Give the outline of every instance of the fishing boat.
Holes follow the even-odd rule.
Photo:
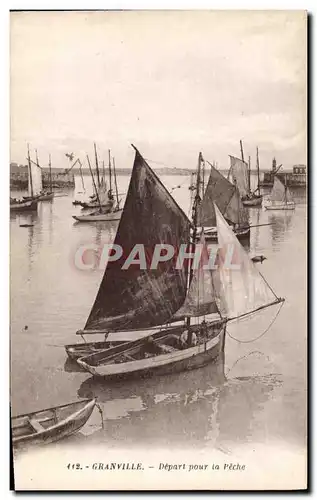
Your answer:
[[[38,172],[32,167],[29,150],[29,144],[28,147],[28,189],[29,197],[23,197],[22,199],[10,198],[10,212],[14,212],[35,211],[37,210],[38,200],[38,193],[34,190],[37,189],[37,184],[39,180]]]
[[[244,197],[242,197],[242,201],[244,206],[253,207],[257,207],[262,206],[263,196],[261,195],[260,184],[260,168],[259,159],[258,146],[256,150],[257,172],[257,188],[252,192],[251,185],[251,160],[249,156],[248,165],[248,194]],[[242,140],[241,143],[241,151],[243,151],[242,146]]]
[[[72,434],[81,428],[88,420],[94,408],[96,401],[95,399],[88,399],[50,408],[27,414],[11,417],[12,441],[14,447],[29,444],[47,444],[61,439]]]
[[[137,334],[139,339],[80,358],[76,362],[93,375],[111,380],[138,377],[149,377],[194,369],[209,363],[216,363],[223,358],[227,321],[279,303],[284,300],[277,297],[261,276],[215,205],[215,211],[217,219],[218,237],[223,248],[234,243],[242,262],[241,269],[234,274],[225,268],[221,272],[204,267],[210,259],[202,230],[200,241],[201,255],[200,264],[196,269],[191,258],[188,265],[175,265],[175,260],[161,258],[156,266],[139,266],[129,270],[125,266],[125,258],[136,245],[138,253],[143,246],[147,255],[155,255],[157,244],[160,248],[168,246],[179,249],[178,259],[186,249],[196,252],[196,234],[190,238],[191,227],[197,228],[197,216],[200,200],[197,189],[190,222],[187,217],[135,147],[135,159],[127,197],[114,243],[115,248],[122,247],[123,251],[121,258],[108,264],[96,298],[84,329],[76,333],[81,335],[102,333],[108,335]],[[240,286],[240,300],[232,300]],[[225,256],[220,254],[220,262],[225,263]],[[200,183],[200,168],[197,177],[197,183]],[[226,292],[226,301],[224,301],[223,288]]]
[[[202,201],[199,207],[197,217],[198,230],[197,231],[197,237],[200,237],[201,228],[203,227],[206,241],[213,242],[218,242],[217,234],[216,217],[214,203],[216,203],[220,211],[227,221],[232,227],[235,234],[239,240],[244,240],[248,241],[250,237],[250,228],[248,214],[242,203],[240,193],[238,187],[225,178],[212,164],[207,161],[211,169],[207,186],[205,192],[203,186],[197,186],[200,197],[202,196]],[[201,155],[199,162],[203,167],[204,160]]]
[[[287,185],[282,183],[276,174],[274,178],[274,182],[271,194],[268,201],[265,205],[265,210],[295,210],[295,201],[293,200]]]
[[[32,211],[36,211],[37,209],[37,200],[31,200],[29,201],[21,200],[14,198],[10,198],[10,212],[17,212]]]
[[[73,344],[65,345],[65,349],[67,354],[69,358],[73,360],[77,360],[78,358],[86,356],[96,352],[114,347],[118,345],[122,345],[125,341],[100,341],[96,342],[88,342]]]
[[[98,209],[88,214],[72,216],[78,222],[87,222],[110,221],[119,221],[122,215],[123,210],[120,207],[120,201],[118,191],[117,181],[114,158],[112,158],[112,162],[111,164],[110,150],[108,151],[109,157],[109,189],[107,189],[107,184],[105,180],[105,173],[101,180],[100,177],[96,147],[95,145],[96,170],[97,174],[97,183],[95,180],[91,167],[89,158],[87,154],[87,158],[88,164],[92,178],[95,194],[94,192],[95,202],[94,200],[88,203],[80,203],[83,208],[97,207]],[[115,197],[113,193],[112,180],[112,176],[114,177]]]
[[[54,198],[54,194],[52,190],[51,164],[51,158],[49,154],[49,166],[50,186],[50,190],[43,190],[42,167],[40,166],[37,151],[36,152],[36,162],[33,161],[30,156],[29,147],[28,148],[28,159],[27,157],[29,167],[28,196],[23,197],[24,201],[49,201]]]
[[[253,207],[261,206],[262,204],[263,197],[260,192],[259,166],[258,149],[257,150],[257,163],[258,185],[256,189],[252,192],[251,185],[251,161],[250,156],[247,164],[244,160],[242,142],[241,140],[240,142],[242,159],[229,155],[230,161],[230,167],[228,177],[238,187],[241,197],[242,202],[244,206]]]

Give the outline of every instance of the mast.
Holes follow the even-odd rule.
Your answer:
[[[196,182],[196,191],[192,211],[192,224],[193,228],[192,237],[190,243],[190,254],[195,252],[196,245],[197,229],[198,211],[201,200],[200,195],[201,173],[202,154],[200,151],[198,159],[197,175]],[[190,266],[188,284],[188,289],[194,276],[193,262]],[[189,330],[188,333],[188,342],[190,346],[192,339],[192,332]],[[186,324],[189,329],[190,325],[190,316],[188,316],[186,320]]]
[[[94,142],[95,161],[96,165],[97,180],[98,188],[100,188],[100,178],[99,173],[98,158],[97,154],[96,143]]]
[[[115,190],[116,194],[117,206],[119,209],[119,199],[118,190],[116,174],[115,163],[115,159],[116,158],[112,157],[113,168],[114,178]]]
[[[243,147],[242,140],[240,140],[240,144],[241,156],[242,161],[244,162],[244,156]]]
[[[82,168],[82,164],[80,160],[81,159],[77,159],[78,163],[79,163],[80,171],[81,178],[83,190],[85,191],[84,181],[83,177]]]
[[[50,192],[52,192],[52,180],[51,165],[51,155],[49,152],[49,178],[50,188]]]
[[[249,155],[248,160],[248,179],[249,195],[251,192],[251,159]]]
[[[111,163],[110,148],[108,151],[109,164],[108,162],[109,174],[109,194],[112,194],[112,176],[111,167]]]
[[[87,159],[89,168],[91,175],[94,187],[96,194],[97,200],[101,211],[101,205],[98,190],[96,186],[96,185],[92,170],[90,163],[89,157],[87,154]]]
[[[103,159],[102,165],[103,179],[104,185],[106,181],[105,178],[105,163]]]
[[[257,189],[260,196],[260,174],[259,159],[258,146],[256,150],[257,154],[257,173],[258,181],[258,185]]]
[[[33,199],[33,183],[32,179],[31,162],[29,148],[29,144],[27,145],[28,151],[28,162],[29,174],[30,182],[31,196]]]

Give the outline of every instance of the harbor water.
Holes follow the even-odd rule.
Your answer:
[[[100,426],[100,415],[96,410],[85,427],[71,439],[76,443],[107,443],[109,447],[162,446],[215,448],[228,454],[238,446],[274,445],[304,453],[306,446],[306,377],[307,373],[306,280],[307,243],[306,238],[306,191],[295,191],[296,211],[267,211],[263,208],[248,208],[252,226],[249,251],[250,256],[263,255],[268,259],[257,266],[277,295],[286,298],[280,312],[275,306],[249,319],[228,325],[224,365],[216,370],[210,365],[194,371],[163,377],[111,384],[94,381],[89,374],[67,363],[64,345],[83,341],[75,332],[84,327],[103,275],[103,269],[85,270],[77,268],[75,254],[82,245],[93,244],[100,246],[113,241],[118,223],[76,223],[71,216],[81,213],[80,207],[72,206],[72,200],[85,197],[80,177],[76,178],[76,189],[59,193],[52,202],[39,202],[37,214],[11,215],[11,397],[12,415],[30,412],[97,395],[105,426]],[[164,176],[161,180],[187,214],[189,209],[189,176]],[[119,193],[127,193],[129,176],[118,176]],[[89,179],[85,177],[87,196],[92,192]],[[95,337],[86,340],[101,340],[100,336]]]

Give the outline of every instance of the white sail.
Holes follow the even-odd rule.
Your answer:
[[[42,192],[43,188],[42,183],[42,169],[35,164],[31,162],[28,171],[28,192],[29,196],[34,196],[38,195]],[[33,178],[30,178],[30,174],[31,176]]]
[[[230,159],[230,167],[229,176],[231,176],[232,182],[237,186],[241,196],[246,196],[249,192],[248,168],[248,164],[240,159],[233,156],[229,155]]]
[[[274,182],[272,190],[270,197],[272,204],[285,204],[285,203],[293,201],[290,193],[288,188],[281,182],[279,178],[275,175],[274,178]]]
[[[277,298],[266,283],[257,269],[227,223],[216,205],[215,206],[219,247],[218,254],[218,259],[217,263],[219,267],[220,277],[222,284],[227,313],[228,317],[232,318],[241,316],[275,302]]]
[[[41,193],[42,189],[42,172],[41,168],[34,164],[31,164],[31,171],[33,187],[33,192],[34,196],[35,196]]]
[[[98,190],[98,194],[99,200],[101,205],[104,205],[108,203],[109,201],[108,191],[107,187],[107,183],[103,178],[100,186]]]
[[[182,306],[175,315],[174,318],[178,318],[192,316],[197,317],[219,312],[217,301],[221,297],[219,289],[220,287],[219,272],[209,267],[209,256],[207,247],[205,241],[204,232],[202,231],[199,244],[200,245],[201,253],[199,263],[194,270],[192,279],[184,302]]]

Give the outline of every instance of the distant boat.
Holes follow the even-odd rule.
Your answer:
[[[249,156],[249,163],[246,163],[244,160],[242,141],[240,141],[241,153],[242,159],[229,155],[230,159],[230,167],[228,175],[229,179],[231,177],[232,182],[238,187],[241,197],[243,205],[250,207],[257,206],[261,206],[262,204],[263,197],[260,192],[259,164],[258,149],[257,150],[257,168],[258,184],[256,189],[252,192],[251,185],[251,161]]]
[[[84,329],[76,334],[111,334],[134,332],[144,337],[76,360],[80,366],[94,375],[112,379],[122,379],[134,376],[148,377],[190,370],[221,360],[224,353],[226,326],[228,320],[251,314],[258,310],[282,302],[265,282],[215,205],[219,241],[223,248],[234,243],[242,261],[241,270],[228,275],[228,269],[219,272],[211,269],[205,270],[203,264],[194,270],[193,265],[176,267],[174,260],[164,260],[155,270],[135,267],[130,273],[121,267],[122,261],[107,266],[100,288]],[[192,252],[195,248],[195,234],[190,239],[190,229],[194,226],[200,201],[196,195],[193,210],[192,224],[137,150],[128,193],[114,244],[123,247],[123,255],[137,244],[142,244],[148,251],[158,244],[167,244],[179,250],[181,243],[188,242]],[[207,263],[209,258],[203,231],[200,240],[202,247],[202,264]],[[200,170],[198,170],[197,185],[200,181]]]
[[[96,148],[95,144],[97,184],[95,180],[90,164],[88,154],[87,158],[95,192],[91,201],[87,203],[79,203],[84,208],[98,208],[95,211],[88,214],[72,216],[78,222],[116,221],[120,220],[123,211],[120,207],[120,201],[118,191],[114,157],[111,165],[110,150],[109,151],[109,188],[108,190],[107,185],[104,173],[102,178],[100,178]],[[116,199],[114,197],[112,185],[112,176],[114,179],[114,183]]]
[[[204,195],[198,194],[203,199],[198,209],[197,218],[197,223],[198,227],[197,234],[197,238],[200,235],[201,227],[203,227],[206,241],[217,242],[217,237],[216,216],[214,206],[215,203],[224,217],[232,227],[235,234],[239,240],[249,240],[250,236],[250,232],[249,217],[247,212],[242,203],[240,193],[238,187],[225,178],[213,165],[209,164],[211,168],[208,183]],[[200,163],[204,159],[200,157]]]
[[[265,210],[295,210],[295,201],[293,200],[289,190],[286,184],[283,184],[276,174],[274,180],[273,188],[268,201],[265,205]]]
[[[36,151],[36,163],[32,159],[31,161],[29,149],[28,147],[28,196],[22,197],[26,201],[51,201],[54,197],[54,193],[52,190],[51,160],[51,156],[49,154],[49,167],[50,189],[48,190],[43,190],[42,169],[39,164],[38,156]]]
[[[88,420],[94,408],[96,401],[95,399],[88,399],[50,408],[27,414],[11,417],[12,441],[14,447],[30,444],[47,444],[61,439],[72,434],[81,428]]]
[[[20,200],[14,198],[10,198],[10,212],[17,212],[32,211],[36,211],[37,209],[37,200],[32,200],[28,201]]]

